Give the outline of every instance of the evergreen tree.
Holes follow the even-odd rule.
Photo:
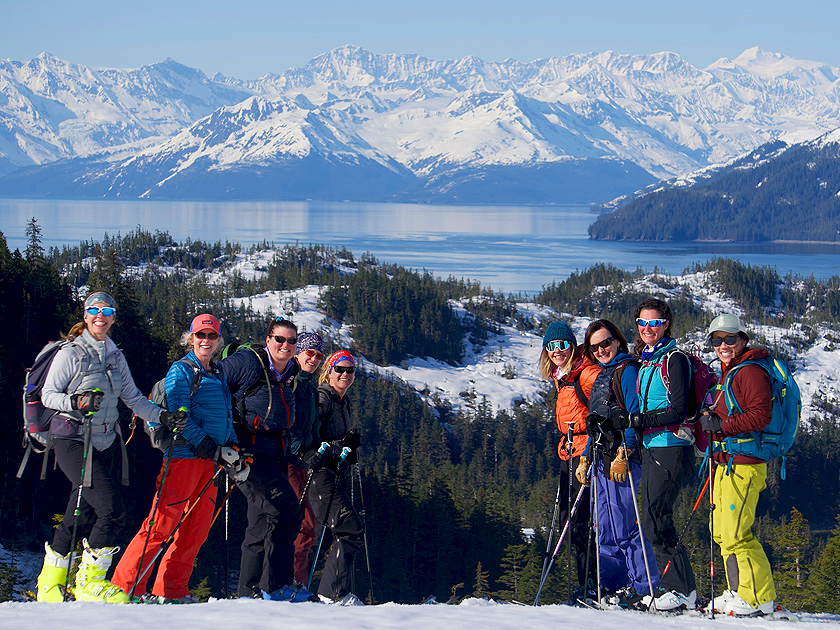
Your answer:
[[[479,561],[476,566],[474,587],[473,592],[473,596],[477,598],[482,598],[490,595],[489,582],[489,578],[490,572],[483,570],[481,561]]]
[[[813,609],[820,612],[840,614],[840,514],[836,520],[837,524],[824,548],[817,558],[811,569],[809,583],[809,588],[813,597]]]
[[[783,519],[772,535],[773,546],[777,552],[775,556],[780,560],[774,575],[778,601],[790,609],[797,610],[805,608],[812,599],[810,591],[806,588],[808,576],[808,558],[811,545],[810,529],[807,521],[796,508],[792,508],[790,514],[790,520]]]

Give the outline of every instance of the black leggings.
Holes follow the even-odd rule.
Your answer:
[[[115,473],[119,443],[117,438],[111,446],[103,451],[98,451],[91,445],[88,464],[91,468],[91,487],[82,487],[76,542],[86,537],[92,549],[115,546],[117,539],[125,524],[126,515],[124,502]],[[72,485],[63,520],[57,528],[52,545],[53,550],[60,555],[67,555],[70,551],[73,526],[76,520],[75,511],[82,471],[84,445],[82,441],[67,439],[55,439],[53,445],[57,464]]]

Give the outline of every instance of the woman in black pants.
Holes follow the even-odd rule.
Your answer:
[[[356,460],[355,453],[360,441],[358,433],[351,430],[348,401],[345,394],[354,381],[355,360],[349,352],[341,350],[332,354],[326,362],[319,380],[318,395],[318,416],[315,423],[320,432],[318,441],[303,457],[314,471],[309,496],[318,527],[326,526],[333,540],[319,584],[318,595],[322,601],[347,605],[363,603],[351,592],[351,584],[353,561],[363,544],[363,526],[345,486],[345,472]],[[317,450],[325,441],[329,446],[323,453]]]

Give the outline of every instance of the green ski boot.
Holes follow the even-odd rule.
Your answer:
[[[111,565],[113,557],[120,551],[120,547],[106,547],[95,549],[90,547],[88,541],[84,538],[82,559],[76,575],[74,593],[76,601],[103,601],[107,603],[129,603],[129,596],[105,577]]]
[[[64,592],[70,561],[70,554],[63,556],[56,553],[49,544],[45,542],[45,556],[43,566],[37,581],[37,602],[64,602]]]

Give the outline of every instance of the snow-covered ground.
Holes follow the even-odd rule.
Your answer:
[[[777,627],[778,621],[767,619],[739,619],[717,616],[714,621],[697,613],[679,616],[660,616],[634,611],[601,611],[557,605],[534,607],[495,603],[491,601],[469,599],[456,606],[383,604],[375,606],[342,607],[311,603],[294,604],[251,600],[221,600],[200,604],[176,606],[138,605],[110,605],[91,603],[52,604],[7,602],[0,605],[0,628],[32,629],[65,627],[69,624],[89,630],[104,630],[161,627],[176,627],[180,630],[206,630],[210,628],[246,628],[253,630],[284,628],[332,630],[339,628],[363,630],[448,628],[446,630],[555,629],[597,628],[601,630],[655,630],[673,628],[701,630],[724,626],[728,628],[758,630]],[[840,628],[840,616],[801,614],[799,620],[824,624],[825,628]]]
[[[379,366],[361,357],[364,368],[401,379],[430,401],[434,397],[449,403],[455,410],[464,409],[483,397],[497,409],[508,409],[520,402],[537,402],[548,386],[538,373],[537,361],[541,347],[541,337],[532,332],[523,332],[512,326],[501,325],[501,334],[489,336],[486,345],[477,349],[466,339],[464,357],[460,365],[454,366],[429,358],[411,358],[399,365]],[[249,304],[257,313],[283,315],[296,322],[302,331],[316,331],[346,347],[352,342],[352,327],[328,318],[316,307],[323,289],[313,285],[291,291],[272,291],[254,296],[231,300],[236,305]],[[840,405],[840,391],[837,380],[840,369],[840,353],[831,339],[840,337],[840,332],[822,325],[816,329],[817,339],[804,350],[798,353],[794,362],[795,377],[802,391],[804,420],[815,411],[811,401],[816,392]],[[689,290],[696,304],[709,313],[709,319],[722,312],[744,313],[730,299],[718,290],[710,273],[701,272],[679,276],[647,275],[633,283],[634,290],[673,298],[685,289]],[[520,317],[536,323],[562,318],[569,321],[580,343],[590,319],[558,313],[547,307],[528,302],[517,304]],[[241,255],[226,269],[225,274],[239,273],[248,278],[257,277],[269,262],[273,252],[259,252],[251,255]],[[792,350],[804,343],[801,330],[747,323],[748,328],[768,340],[797,340],[790,344]],[[706,342],[706,330],[696,330],[688,334],[682,342],[699,350],[706,361],[715,358]],[[456,311],[462,318],[467,315],[461,305],[452,303]],[[215,271],[209,279],[219,281],[220,275]]]

